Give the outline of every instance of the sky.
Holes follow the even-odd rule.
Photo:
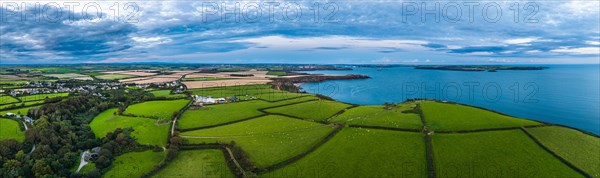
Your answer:
[[[387,0],[364,2],[355,0],[331,1],[195,1],[184,0],[162,1],[93,1],[0,1],[0,64],[116,63],[149,62],[196,63],[285,63],[318,64],[563,64],[600,63],[600,0],[483,1],[411,1]]]

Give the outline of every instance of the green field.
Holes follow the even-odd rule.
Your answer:
[[[131,105],[125,110],[124,114],[131,114],[137,116],[149,117],[159,119],[170,119],[173,117],[173,113],[178,111],[184,107],[189,103],[189,100],[162,100],[160,101],[149,101],[132,105]]]
[[[262,93],[283,92],[281,91],[272,89],[270,85],[243,85],[241,86],[235,86],[217,87],[209,88],[195,89],[189,90],[192,94],[201,96],[224,97],[241,96],[250,95],[254,95]]]
[[[276,92],[266,93],[254,95],[252,95],[263,100],[270,101],[277,101],[289,99],[306,96],[310,96],[308,95],[310,94],[300,93],[282,92]]]
[[[404,113],[402,112],[414,109],[414,104],[410,104],[401,104],[389,110],[385,109],[384,106],[376,105],[378,106],[361,106],[347,110],[342,114],[331,120],[331,122],[338,123],[344,123],[352,125],[371,126],[390,127],[394,128],[417,129],[422,129],[422,123],[419,115],[412,113]]]
[[[171,94],[171,90],[155,90],[157,91],[152,91],[149,93],[156,97],[160,97],[173,98],[184,98],[187,96],[184,94]]]
[[[188,110],[183,113],[181,117],[178,121],[179,128],[184,129],[194,128],[215,125],[235,121],[257,116],[264,114],[257,109],[268,106],[269,103],[263,101],[257,100],[252,100],[254,101],[249,101],[234,103],[225,104],[209,105],[201,108],[197,110]]]
[[[93,170],[94,169],[96,169],[96,165],[95,164],[90,162],[91,163],[89,163],[83,167],[81,169],[79,172],[81,174],[85,174]]]
[[[265,110],[266,112],[284,114],[301,118],[315,120],[320,121],[324,121],[338,112],[341,111],[350,106],[350,105],[333,101],[321,100],[319,101],[315,101],[286,106],[269,109]]]
[[[224,177],[233,178],[235,177],[229,168],[225,161],[225,158],[221,150],[208,149],[206,150],[185,150],[179,151],[177,157],[173,160],[165,167],[152,177],[162,178],[160,177],[182,177],[180,178],[189,177],[216,178]]]
[[[14,106],[12,105],[15,105],[15,107],[22,107],[22,104],[24,104],[24,107],[36,105],[44,103],[44,100],[40,100],[36,101],[31,101],[19,103],[17,103],[2,105],[1,104],[0,109],[6,109]]]
[[[89,76],[76,73],[65,73],[61,74],[45,74],[44,76],[48,77],[52,77],[62,79],[67,79],[80,78],[84,78],[89,77]]]
[[[94,76],[99,79],[110,80],[116,80],[130,78],[137,77],[133,75],[121,74],[105,74],[107,75],[102,75]]]
[[[210,81],[223,80],[227,80],[230,78],[224,78],[208,77],[200,77],[196,78],[184,78],[181,80],[186,81]]]
[[[494,131],[463,134],[434,134],[432,140],[436,174],[439,177],[581,177],[579,174],[544,150],[520,130],[510,130],[506,131]]]
[[[24,102],[27,101],[33,101],[44,100],[47,98],[64,97],[68,96],[70,94],[68,93],[52,93],[48,94],[44,94],[28,95],[19,97],[20,100]]]
[[[130,127],[134,129],[131,135],[136,138],[138,143],[150,145],[165,146],[167,142],[169,132],[170,124],[157,125],[157,120],[148,118],[133,117],[114,115],[118,109],[109,109],[96,116],[90,124],[90,126],[97,138],[101,138],[105,137],[107,133],[112,132],[118,128],[126,128]]]
[[[2,96],[0,96],[0,105],[9,104],[16,103],[20,101],[18,100],[17,99],[12,97],[13,96],[4,95]]]
[[[540,123],[534,121],[516,118],[503,115],[489,111],[472,107],[462,105],[445,103],[430,101],[425,101],[420,103],[428,128],[435,131],[447,131],[470,130],[498,128],[514,127],[535,125],[539,125]]]
[[[600,177],[600,138],[582,133],[576,130],[555,126],[543,127],[526,129],[545,146],[569,162],[593,177]]]
[[[221,142],[228,143],[233,140],[244,150],[256,166],[261,167],[269,166],[285,160],[297,155],[305,151],[317,143],[334,129],[330,126],[289,118],[282,116],[271,115],[242,122],[213,128],[186,132],[181,133],[182,137],[187,138],[192,143],[208,143]]]
[[[0,118],[0,140],[10,139],[14,139],[22,143],[25,137],[24,134],[20,127],[20,123],[16,121],[9,119]]]
[[[288,75],[287,74],[287,73],[283,71],[269,71],[265,74],[267,75],[282,76]]]
[[[149,151],[138,152],[134,152],[126,153],[115,158],[113,165],[103,176],[104,177],[141,177],[142,174],[150,172],[153,168],[163,160],[165,156],[163,152],[155,152],[148,150]]]
[[[10,113],[22,115],[26,115],[28,112],[30,108],[36,107],[38,106],[35,106],[31,107],[27,107],[15,109],[0,111],[0,116],[4,116],[8,113]]]
[[[345,128],[330,140],[313,152],[298,161],[279,169],[261,176],[262,177],[426,177],[426,171],[425,146],[422,134],[418,133],[393,131],[371,129]]]
[[[196,110],[188,110],[183,113],[178,123],[180,129],[186,129],[202,127],[216,125],[240,120],[261,115],[263,115],[263,112],[258,111],[258,109],[269,107],[278,106],[298,102],[315,99],[315,97],[306,96],[304,97],[293,99],[276,102],[269,102],[258,100],[254,100],[234,103],[210,105],[205,106]]]

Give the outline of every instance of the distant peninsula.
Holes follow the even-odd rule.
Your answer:
[[[535,66],[501,66],[493,65],[495,66],[485,65],[424,65],[422,66],[415,66],[415,69],[432,70],[441,70],[462,71],[469,71],[482,72],[480,71],[496,72],[499,70],[543,70],[548,68],[549,67]]]

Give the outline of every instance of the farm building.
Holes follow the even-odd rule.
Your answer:
[[[213,98],[210,96],[205,97],[196,95],[191,96],[194,98],[194,102],[196,105],[199,104],[208,104],[223,103],[228,101],[224,98]]]

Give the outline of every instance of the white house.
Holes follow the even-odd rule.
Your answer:
[[[207,97],[199,96],[197,95],[193,95],[194,101],[197,105],[198,103],[209,104],[213,104],[217,102],[217,100],[209,96]]]

